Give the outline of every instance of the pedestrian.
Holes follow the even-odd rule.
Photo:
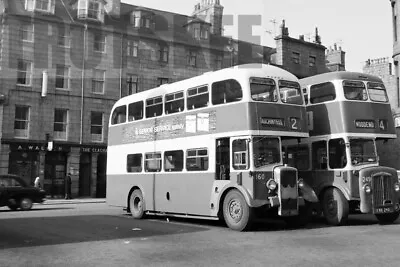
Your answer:
[[[69,172],[65,178],[65,199],[71,199],[71,177]]]
[[[34,182],[34,187],[40,189],[41,187],[40,183],[40,179],[38,175],[38,178],[37,176]]]

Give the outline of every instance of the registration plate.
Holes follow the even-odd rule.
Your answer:
[[[375,208],[375,213],[390,213],[394,212],[394,211],[393,207],[384,207],[382,208]]]

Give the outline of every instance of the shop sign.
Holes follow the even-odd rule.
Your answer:
[[[31,151],[35,152],[42,151],[48,151],[48,149],[47,144],[29,143],[20,143],[18,144],[10,144],[10,150],[15,151],[15,150],[20,151]],[[69,147],[67,147],[60,145],[53,144],[51,151],[58,152],[65,152],[70,150]]]
[[[81,147],[81,152],[84,153],[107,153],[107,148],[105,147]]]

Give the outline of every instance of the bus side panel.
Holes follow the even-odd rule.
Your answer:
[[[192,214],[210,216],[211,212],[210,201],[213,184],[215,180],[215,173],[207,172],[202,173],[198,172],[186,172],[184,173],[168,173],[156,174],[155,193],[155,207],[156,211],[186,214]]]
[[[107,174],[107,191],[106,193],[107,203],[112,206],[128,207],[128,201],[129,193],[132,188],[137,186],[141,189],[145,202],[146,206],[146,210],[154,210],[153,193],[153,180],[149,174]]]

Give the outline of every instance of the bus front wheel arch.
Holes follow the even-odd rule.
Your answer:
[[[223,199],[222,210],[222,215],[227,226],[232,229],[238,231],[244,231],[250,229],[254,220],[254,209],[248,205],[245,198],[241,192],[237,189],[233,189],[228,191]]]
[[[336,187],[329,187],[324,190],[321,195],[321,204],[324,216],[328,224],[336,226],[339,225],[343,225],[347,220],[349,213],[349,203],[340,189]]]
[[[141,219],[145,217],[145,203],[142,192],[139,188],[136,188],[130,193],[128,211],[131,213],[133,218],[137,219]]]

